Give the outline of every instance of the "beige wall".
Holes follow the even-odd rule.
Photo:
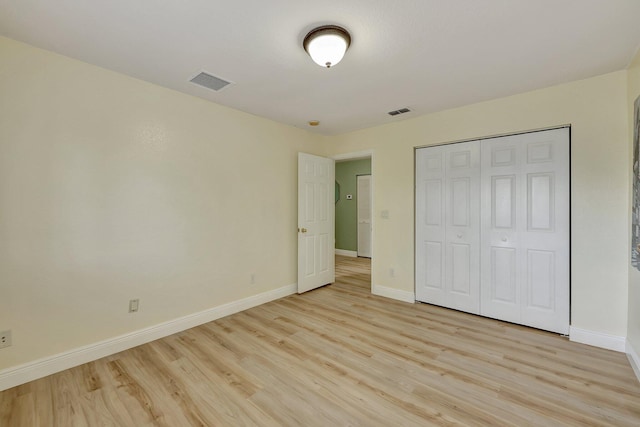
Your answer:
[[[628,341],[636,352],[640,352],[640,272],[634,268],[629,267],[629,285],[628,308],[628,332],[627,337]],[[633,132],[633,105],[635,100],[640,94],[640,53],[638,53],[628,70],[628,99],[627,103],[629,114],[629,142],[628,166],[631,184],[632,170],[633,148],[632,144]],[[629,213],[631,208],[629,206]]]
[[[624,337],[627,329],[628,245],[628,135],[626,70],[594,78],[424,116],[334,137],[332,155],[369,149],[373,150],[375,221],[374,235],[373,284],[411,292],[414,288],[414,147],[485,136],[515,132],[567,124],[572,124],[571,186],[572,190],[572,327]],[[380,218],[380,210],[390,210],[389,220]],[[389,268],[395,268],[395,277],[390,277]]]
[[[621,337],[627,333],[629,166],[628,99],[640,90],[638,66],[629,72],[629,91],[626,71],[407,120],[334,137],[322,137],[194,98],[0,37],[0,327],[13,329],[14,346],[2,350],[0,370],[46,357],[296,282],[296,152],[303,151],[327,156],[373,149],[375,219],[373,277],[376,285],[413,293],[414,289],[413,148],[419,146],[566,124],[572,124],[572,325]],[[638,310],[630,309],[630,330],[640,345]],[[130,298],[141,298],[140,313],[127,314],[127,305]],[[631,296],[640,297],[640,279],[632,274]],[[389,210],[389,219],[380,218],[380,210]],[[249,285],[251,272],[256,274],[256,285]]]
[[[320,138],[307,132],[249,115],[0,37],[0,329],[13,329],[13,347],[1,350],[0,370],[123,334],[269,290],[296,283],[296,197],[297,151],[318,152]],[[128,315],[128,300],[140,298],[140,312]],[[256,285],[250,285],[250,273],[256,274]]]

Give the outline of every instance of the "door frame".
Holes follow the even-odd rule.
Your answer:
[[[373,261],[376,252],[375,243],[376,239],[375,238],[377,230],[376,224],[376,217],[375,190],[375,164],[374,160],[375,152],[374,150],[365,150],[361,151],[338,154],[328,157],[336,161],[344,161],[364,159],[371,159],[371,177],[372,193],[371,197],[372,211],[371,225],[372,229],[371,238],[372,239],[371,246],[371,286],[370,291],[373,292],[373,283],[375,283],[376,272]]]
[[[573,300],[573,226],[573,212],[572,208],[573,194],[573,181],[572,177],[573,157],[573,135],[571,122],[557,125],[526,130],[501,133],[457,140],[453,140],[420,145],[413,147],[413,166],[414,170],[413,177],[414,186],[413,203],[413,215],[414,219],[413,230],[414,243],[417,233],[416,200],[415,179],[416,181],[416,166],[417,150],[424,148],[446,145],[504,137],[567,128],[569,133],[568,182],[569,190],[568,194],[569,212],[569,274],[569,337],[570,341],[586,342],[572,338]],[[414,295],[417,284],[417,280],[415,264],[416,254],[416,249],[414,244]]]

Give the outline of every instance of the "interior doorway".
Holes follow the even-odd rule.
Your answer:
[[[348,153],[332,157],[336,161],[335,190],[335,246],[336,262],[339,258],[344,262],[346,258],[373,258],[375,251],[375,219],[374,186],[373,151]],[[368,285],[371,290],[371,275],[368,274]],[[371,260],[367,263],[370,269]]]

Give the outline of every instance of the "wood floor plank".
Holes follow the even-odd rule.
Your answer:
[[[408,304],[370,294],[370,259],[337,257],[336,262],[336,283],[301,295],[293,295],[0,393],[0,427],[37,426],[335,426],[528,425],[640,426],[640,386],[624,354],[578,344],[558,335],[426,304]]]

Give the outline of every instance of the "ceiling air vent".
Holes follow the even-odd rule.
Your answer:
[[[389,115],[394,116],[395,116],[406,113],[411,111],[411,110],[407,108],[404,108],[400,109],[388,112]]]
[[[196,76],[189,81],[191,82],[204,87],[215,91],[219,91],[224,88],[233,83],[204,72],[201,72]]]

